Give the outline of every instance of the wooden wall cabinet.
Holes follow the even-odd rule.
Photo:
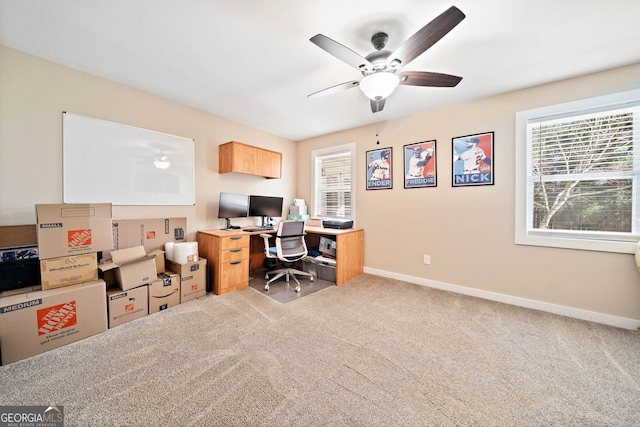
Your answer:
[[[234,141],[219,145],[219,174],[232,172],[256,175],[272,179],[277,178],[281,178],[281,171],[282,155],[281,153],[257,147]]]

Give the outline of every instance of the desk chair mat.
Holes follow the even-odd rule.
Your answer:
[[[335,286],[334,282],[330,282],[314,277],[313,283],[303,276],[299,276],[301,287],[300,293],[295,292],[296,283],[293,279],[287,284],[284,278],[271,283],[269,291],[265,291],[264,288],[267,281],[265,278],[266,269],[262,268],[250,271],[249,286],[281,303],[287,303],[323,289],[331,286]]]

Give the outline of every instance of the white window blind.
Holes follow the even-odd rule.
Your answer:
[[[335,218],[345,218],[349,219],[353,217],[352,205],[353,185],[353,148],[349,146],[343,146],[328,150],[313,152],[314,172],[314,207],[313,212],[315,216],[319,216]]]
[[[626,252],[640,239],[640,221],[638,217],[638,205],[640,198],[640,99],[632,99],[601,103],[604,99],[594,99],[553,114],[527,117],[521,127],[525,133],[526,171],[524,211],[517,214],[524,217],[524,230],[515,230],[524,244],[528,238],[537,238],[551,246]]]

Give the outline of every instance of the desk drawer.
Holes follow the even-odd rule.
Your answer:
[[[238,236],[233,236],[225,237],[221,239],[221,250],[234,249],[232,248],[249,247],[249,235],[240,235]]]
[[[227,263],[231,262],[238,261],[249,258],[249,247],[242,247],[240,248],[234,248],[222,251],[221,254],[221,263]]]
[[[237,285],[248,281],[249,271],[249,259],[245,259],[222,264],[219,272],[220,278],[221,288],[224,288]]]

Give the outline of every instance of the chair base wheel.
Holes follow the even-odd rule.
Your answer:
[[[265,285],[264,289],[265,291],[269,291],[269,287],[270,288],[268,284],[266,285]]]

